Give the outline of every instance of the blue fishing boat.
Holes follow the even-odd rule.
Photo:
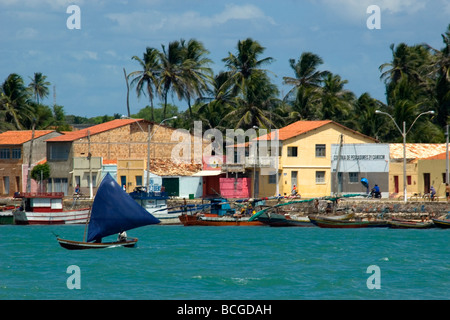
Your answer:
[[[119,237],[118,241],[102,243],[102,238],[116,234],[123,235],[125,231],[147,225],[160,223],[160,221],[148,212],[128,195],[112,177],[108,172],[99,187],[93,203],[91,211],[82,241],[77,241],[62,239],[57,236],[57,240],[62,247],[70,250],[91,249],[95,249],[111,247],[132,247],[136,245],[138,238]],[[86,229],[87,227],[87,240],[86,237]]]

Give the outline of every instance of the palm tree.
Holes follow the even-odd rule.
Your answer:
[[[128,76],[129,77],[133,78],[131,82],[132,86],[136,85],[136,91],[138,98],[143,93],[147,92],[150,101],[151,111],[151,120],[154,121],[154,109],[153,100],[155,96],[154,89],[158,87],[158,77],[160,73],[160,68],[159,61],[160,53],[157,49],[153,48],[147,47],[142,59],[134,55],[132,58],[140,63],[141,69],[130,73]]]
[[[255,71],[259,71],[265,74],[266,70],[261,69],[262,66],[272,62],[274,58],[268,57],[259,60],[259,56],[264,52],[265,48],[261,46],[258,42],[250,38],[245,39],[237,42],[237,54],[235,55],[230,52],[227,58],[221,59],[229,70],[230,80],[235,86],[235,92],[243,92],[245,89],[245,83]]]
[[[344,124],[349,121],[348,118],[350,115],[353,107],[354,95],[351,91],[344,89],[344,85],[349,82],[346,80],[342,80],[340,76],[328,72],[323,81],[323,86],[321,95],[322,113],[324,119],[328,119],[343,123]]]
[[[232,85],[230,81],[228,81],[229,77],[228,72],[221,72],[216,76],[215,76],[212,82],[212,87],[210,91],[210,97],[204,97],[199,99],[200,104],[197,111],[197,116],[211,129],[216,128],[220,130],[225,129],[228,124],[225,118],[227,114],[235,109],[237,101],[236,97],[232,92]]]
[[[289,77],[283,77],[283,82],[288,85],[292,85],[293,87],[288,93],[287,95],[302,87],[309,88],[311,87],[316,88],[320,87],[322,80],[330,71],[318,71],[317,69],[319,65],[323,64],[322,58],[317,55],[310,52],[303,52],[301,56],[297,62],[293,59],[289,59],[289,63],[292,69],[294,70],[295,78]]]
[[[185,83],[184,82],[182,68],[184,54],[182,44],[178,41],[172,41],[167,48],[162,44],[162,52],[160,52],[160,74],[158,90],[164,101],[163,115],[164,119],[166,117],[167,99],[170,91],[177,94],[179,100],[181,100],[184,96]]]
[[[450,113],[450,24],[449,24],[446,31],[442,36],[444,47],[440,50],[435,49],[426,44],[425,47],[432,51],[434,54],[434,59],[432,66],[433,71],[436,76],[435,91],[438,115],[436,118],[437,124],[442,128],[449,123]]]
[[[47,76],[43,76],[41,72],[37,72],[35,73],[34,74],[34,78],[29,77],[32,80],[28,87],[31,91],[34,94],[36,103],[39,104],[39,98],[43,99],[44,98],[48,96],[49,92],[48,86],[52,85],[51,84],[50,82],[46,81]]]
[[[211,83],[213,74],[212,70],[208,65],[213,62],[205,56],[210,52],[205,49],[202,43],[194,39],[190,39],[187,43],[183,40],[181,40],[181,45],[183,49],[182,74],[184,85],[184,97],[188,103],[190,117],[192,118],[191,99],[194,96],[201,97],[208,89],[208,84]]]
[[[282,121],[276,113],[272,112],[280,103],[279,99],[277,98],[278,92],[276,85],[272,84],[268,76],[262,70],[253,70],[252,74],[245,82],[243,89],[242,95],[237,97],[237,107],[226,116],[226,119],[236,123],[234,127],[237,128],[247,129],[256,126],[263,129],[277,128],[276,123]]]
[[[16,129],[22,130],[24,126],[25,120],[33,118],[33,110],[29,103],[29,92],[25,86],[22,77],[14,73],[9,75],[2,85],[0,92],[0,109],[2,109],[5,116],[5,121],[13,123]]]
[[[374,137],[378,139],[386,139],[388,134],[391,130],[396,130],[393,125],[392,121],[386,122],[384,118],[376,115],[375,110],[387,110],[387,106],[378,100],[371,97],[369,93],[365,92],[355,101],[354,108],[354,114],[358,116],[352,118],[353,122],[351,127],[360,132],[368,136]]]

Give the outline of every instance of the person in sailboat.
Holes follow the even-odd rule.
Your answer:
[[[119,233],[118,236],[118,242],[125,242],[127,239],[127,235],[125,231],[123,231]]]

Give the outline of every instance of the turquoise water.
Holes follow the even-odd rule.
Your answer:
[[[450,230],[334,229],[305,228],[149,226],[130,231],[127,235],[139,237],[138,248],[112,248],[100,250],[69,251],[60,247],[52,233],[71,240],[81,240],[84,226],[0,226],[0,299],[188,299],[270,299],[450,299],[450,252],[449,248]],[[379,266],[379,289],[368,289],[367,280],[373,273],[367,273],[367,268],[372,265]],[[79,289],[68,289],[67,279],[76,275],[66,271],[71,264],[79,267]]]

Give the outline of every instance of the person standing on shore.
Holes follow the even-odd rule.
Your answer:
[[[446,196],[447,202],[449,201],[450,197],[450,187],[448,183],[446,183],[446,190],[445,188],[446,192]]]

